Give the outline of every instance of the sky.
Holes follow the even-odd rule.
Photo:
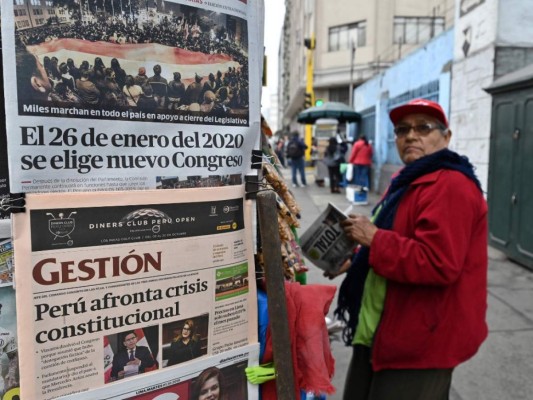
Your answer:
[[[261,104],[263,109],[270,107],[270,94],[277,92],[278,70],[278,54],[280,37],[282,28],[285,10],[285,0],[264,0],[265,6],[265,53],[268,57],[267,76],[267,86],[263,87]]]

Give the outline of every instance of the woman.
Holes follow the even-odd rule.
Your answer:
[[[220,370],[215,367],[210,367],[203,371],[198,377],[194,383],[192,390],[192,400],[224,400],[223,381],[223,377]]]
[[[215,104],[216,96],[212,91],[209,90],[204,93],[204,100],[202,104],[200,106],[200,111],[205,112],[211,112]]]
[[[94,61],[94,65],[91,71],[90,78],[90,79],[97,87],[101,91],[104,86],[104,81],[106,76],[105,72],[106,68],[101,58],[100,57],[96,57]]]
[[[117,83],[121,89],[124,87],[126,79],[126,72],[121,67],[119,61],[115,58],[114,57],[111,61],[111,67],[115,73],[115,79]]]
[[[372,162],[373,149],[372,146],[368,141],[365,135],[361,135],[358,140],[354,144],[350,156],[349,163],[354,165],[354,184],[364,188],[369,188],[369,173]]]
[[[181,330],[173,340],[170,347],[170,354],[167,366],[171,366],[191,360],[200,356],[201,354],[201,350],[199,341],[195,331],[195,325],[193,320],[190,319],[185,321]]]
[[[127,106],[127,101],[125,96],[116,81],[115,71],[111,68],[105,68],[105,78],[103,84],[102,89],[104,96],[104,100],[102,103],[102,107],[113,108],[120,106]]]
[[[330,137],[328,146],[326,149],[324,158],[324,162],[328,168],[329,177],[330,183],[330,187],[331,193],[341,193],[339,186],[341,180],[340,165],[344,160],[344,155],[345,151],[343,144],[339,144],[336,137]]]
[[[143,92],[141,87],[135,84],[133,75],[127,75],[124,86],[123,91],[129,106],[136,107],[139,99]]]

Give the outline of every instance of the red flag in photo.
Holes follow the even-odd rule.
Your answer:
[[[92,42],[80,39],[62,38],[38,44],[27,46],[28,50],[35,55],[44,63],[44,57],[59,57],[62,61],[71,57],[78,66],[85,60],[92,63],[95,57],[100,57],[105,65],[110,65],[112,58],[116,58],[127,74],[136,75],[140,66],[144,67],[150,72],[157,63],[162,67],[162,75],[172,80],[172,73],[177,70],[181,73],[182,81],[188,84],[193,81],[196,74],[206,79],[210,73],[219,70],[224,72],[230,68],[239,68],[240,64],[227,54],[205,54],[200,52],[162,45],[157,43],[119,44],[104,41]]]
[[[105,383],[109,383],[111,380],[112,365],[112,361],[114,356],[114,353],[107,337],[104,337],[104,377]]]
[[[143,329],[139,328],[140,329],[135,329],[134,331],[137,337],[137,346],[143,346],[147,348],[148,348],[152,357],[156,362],[153,367],[145,368],[145,372],[151,371],[153,370],[157,370],[158,366],[157,360],[155,358],[153,354],[153,352],[144,334]]]

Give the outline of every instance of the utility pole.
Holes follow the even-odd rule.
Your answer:
[[[350,71],[350,75],[349,96],[349,105],[352,109],[353,107],[353,88],[354,90],[353,77],[354,65],[355,61],[356,47],[354,42],[352,39],[351,46],[351,50],[350,54],[351,54]]]
[[[304,40],[304,44],[307,49],[306,78],[306,95],[309,94],[311,98],[311,106],[314,106],[315,102],[315,98],[313,85],[314,83],[313,79],[314,71],[314,51],[316,44],[315,39],[315,35],[316,34],[312,33],[311,38]],[[307,146],[307,150],[305,153],[305,160],[308,161],[311,159],[312,137],[312,125],[306,123],[305,128],[305,134],[304,141]]]
[[[433,13],[431,21],[430,36],[430,38],[433,38],[435,35],[435,25],[436,13],[436,9],[437,8],[433,7]]]

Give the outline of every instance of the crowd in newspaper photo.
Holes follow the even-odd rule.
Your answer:
[[[48,17],[43,25],[31,27],[25,19],[17,21],[15,35],[19,105],[19,113],[27,115],[58,115],[69,117],[140,120],[153,119],[164,122],[178,121],[178,114],[235,118],[223,120],[238,125],[247,125],[249,101],[248,47],[248,29],[245,19],[164,0],[109,0],[46,0]],[[15,18],[27,13],[25,2],[15,2],[14,8]],[[197,121],[217,124],[220,119],[202,119]],[[196,122],[193,117],[186,122]],[[118,111],[131,110],[127,114]]]

